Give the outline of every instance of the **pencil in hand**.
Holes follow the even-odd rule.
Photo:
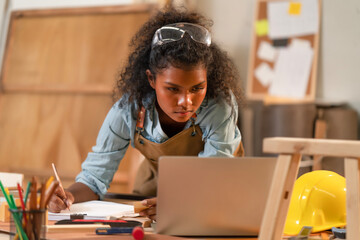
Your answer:
[[[70,210],[70,205],[68,201],[67,197],[62,184],[58,174],[54,163],[52,163],[52,167],[55,175],[55,177],[57,180],[59,184],[59,186],[61,190],[64,197],[63,199],[62,199],[64,203],[67,207],[68,210]]]

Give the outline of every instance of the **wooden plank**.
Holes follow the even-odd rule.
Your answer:
[[[54,94],[70,94],[74,93],[81,94],[94,94],[111,95],[113,92],[113,87],[103,84],[86,84],[82,85],[78,84],[70,84],[66,85],[54,84],[21,84],[3,83],[3,89],[4,93],[29,93],[35,94],[33,93]]]
[[[326,137],[327,124],[325,120],[321,119],[317,119],[315,122],[315,139],[325,139]],[[318,170],[322,169],[322,160],[323,156],[319,155],[314,155],[313,160],[313,170]]]
[[[154,11],[158,8],[157,4],[150,3],[146,4],[126,4],[109,6],[91,7],[69,8],[56,8],[52,9],[30,10],[25,11],[21,10],[12,12],[12,17],[22,17],[45,16],[68,15],[77,15],[100,14],[124,13],[134,13],[149,12]]]
[[[10,24],[4,57],[1,80],[8,89],[18,86],[23,92],[23,87],[44,85],[45,90],[55,86],[66,89],[70,86],[82,86],[87,85],[95,87],[99,85],[107,86],[106,91],[114,86],[117,72],[121,64],[125,62],[129,52],[129,43],[131,38],[135,33],[148,18],[150,13],[146,11],[128,12],[120,8],[116,11],[102,15],[102,8],[90,9],[87,15],[87,9],[80,10],[85,14],[69,14],[55,10],[20,11],[12,16]],[[121,29],[121,31],[114,31],[114,29]]]
[[[309,98],[311,99],[315,99],[316,91],[316,86],[317,80],[316,82],[317,76],[317,70],[319,54],[319,38],[321,30],[320,28],[321,26],[321,17],[322,1],[320,0],[318,0],[318,20],[319,26],[317,34],[314,35],[314,41],[313,39],[314,45],[314,50],[313,61],[312,59],[313,64],[310,79],[311,81],[308,87],[310,90],[310,94]]]
[[[46,177],[52,175],[51,171],[51,163],[53,162],[58,166],[59,174],[67,176],[73,179],[81,170],[81,164],[95,143],[96,137],[106,115],[113,103],[110,96],[76,95],[72,95],[4,94],[2,97],[2,111],[0,117],[0,131],[1,135],[0,142],[0,169],[6,169],[16,172],[26,173],[40,175],[47,173]]]
[[[134,213],[139,213],[141,211],[149,208],[148,206],[144,206],[142,203],[142,201],[135,201],[131,204],[134,206]]]
[[[346,158],[345,161],[345,166],[346,188],[346,199],[347,197],[346,209],[347,231],[346,235],[347,239],[357,239],[360,235],[360,167],[359,163],[360,159]]]
[[[296,179],[301,158],[301,154],[296,154],[292,155],[279,155],[275,169],[274,173],[274,177],[271,186],[260,230],[259,240],[278,240],[282,239],[283,231],[284,230],[287,213],[290,201],[294,183]]]
[[[265,138],[263,142],[263,148],[264,152],[271,153],[279,153],[286,154],[299,153],[305,155],[322,155],[334,157],[341,157],[360,158],[360,141],[352,140],[345,140],[323,139],[292,138],[280,137],[276,137],[272,138]]]
[[[0,204],[0,222],[5,222],[9,223],[11,220],[11,215],[9,210],[9,206],[7,202],[5,201]],[[15,202],[16,206],[20,207],[20,200],[19,198],[15,198]],[[0,238],[1,240],[1,236]]]

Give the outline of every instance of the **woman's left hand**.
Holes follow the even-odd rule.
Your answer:
[[[148,208],[141,211],[139,213],[140,216],[145,216],[151,219],[152,220],[156,221],[156,210],[157,198],[152,198],[150,199],[146,199],[141,202],[144,206],[148,207]]]

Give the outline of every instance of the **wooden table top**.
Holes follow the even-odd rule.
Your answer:
[[[134,240],[131,234],[125,235],[96,235],[94,231],[94,233],[65,232],[63,233],[46,233],[46,239],[57,240],[75,240],[84,239],[88,240],[97,239],[123,239]],[[145,235],[144,240],[175,240],[188,239],[186,240],[195,239],[207,239],[203,237],[197,238],[188,238],[164,235],[156,234],[152,232],[145,231]],[[10,223],[0,222],[0,234],[8,235],[10,231]],[[229,238],[209,238],[215,240],[215,239],[220,240],[224,239],[228,240],[230,239],[253,240],[257,240],[257,238]]]

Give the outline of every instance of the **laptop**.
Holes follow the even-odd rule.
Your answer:
[[[228,158],[214,157],[208,158],[172,156],[164,156],[159,159],[159,167],[158,188],[156,232],[160,234],[183,236],[258,236],[272,180],[277,159],[273,158],[242,157]]]

